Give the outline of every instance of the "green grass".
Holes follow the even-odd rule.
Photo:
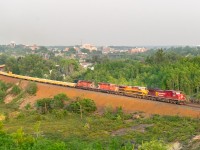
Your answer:
[[[17,145],[19,150],[32,146],[32,149],[89,149],[104,149],[108,150],[125,149],[133,149],[133,146],[137,148],[142,145],[149,147],[152,143],[156,146],[161,146],[169,143],[178,141],[183,144],[187,145],[194,136],[200,134],[200,119],[194,119],[185,117],[171,116],[163,116],[155,115],[149,118],[142,117],[138,119],[132,119],[132,115],[124,114],[122,108],[120,107],[114,112],[112,108],[105,108],[105,115],[100,115],[93,113],[83,113],[81,118],[81,114],[70,112],[66,110],[57,108],[50,111],[45,114],[41,114],[37,111],[30,108],[26,110],[19,110],[19,105],[27,93],[25,91],[21,91],[13,100],[12,102],[8,104],[0,103],[0,114],[4,114],[7,120],[3,121],[5,133],[3,133],[0,127],[0,150],[1,146],[5,147],[4,140],[10,142],[14,150]],[[140,129],[130,130],[125,130],[123,134],[117,135],[113,135],[113,133],[121,129],[131,129],[135,127],[143,127],[140,125],[150,125],[142,133]],[[21,147],[17,142],[21,137],[23,141]],[[19,114],[13,118],[10,114],[14,112]],[[13,139],[13,132],[17,139]],[[23,148],[24,144],[28,145]],[[23,131],[19,131],[19,129],[23,129]],[[138,113],[139,116],[142,112]]]
[[[166,143],[175,141],[179,141],[183,143],[188,143],[191,138],[195,135],[200,133],[200,119],[182,118],[177,116],[173,117],[167,116],[160,116],[156,115],[151,118],[134,120],[130,122],[126,123],[122,120],[116,120],[110,119],[106,117],[95,115],[85,115],[81,121],[80,114],[70,113],[69,111],[63,118],[59,119],[51,113],[44,115],[39,114],[33,111],[24,111],[16,118],[12,119],[12,118],[8,121],[4,122],[4,127],[7,132],[11,133],[22,127],[25,133],[29,134],[34,135],[34,126],[38,121],[41,123],[40,127],[40,131],[42,136],[52,140],[58,140],[68,142],[76,141],[76,140],[88,143],[100,142],[105,144],[114,138],[124,141],[133,141],[138,144],[154,140],[162,140]],[[112,137],[111,134],[112,132],[123,128],[129,128],[129,127],[141,125],[142,124],[150,124],[154,126],[148,127],[145,132],[135,131],[131,131],[124,135]]]

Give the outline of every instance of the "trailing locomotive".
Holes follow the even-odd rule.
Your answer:
[[[127,96],[137,98],[147,99],[152,100],[165,102],[170,103],[181,104],[185,104],[186,100],[186,96],[180,91],[170,90],[148,89],[146,87],[134,86],[129,86],[119,85],[108,83],[104,83],[102,82],[95,86],[95,83],[91,81],[80,80],[76,83],[66,82],[51,80],[38,78],[25,76],[13,74],[11,72],[7,73],[0,71],[1,76],[2,75],[11,77],[21,79],[38,82],[56,85],[59,85],[74,88],[78,88],[100,92]]]
[[[129,94],[131,95],[132,94],[143,96],[144,96],[148,95],[148,91],[146,87],[134,86],[122,86],[120,85],[119,87],[119,91],[120,93]]]

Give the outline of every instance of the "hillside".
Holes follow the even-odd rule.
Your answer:
[[[57,149],[61,150],[68,149],[107,149],[111,150],[120,149],[128,149],[132,150],[133,148],[141,150],[145,149],[149,146],[152,150],[157,149],[165,150],[170,149],[174,149],[178,150],[180,148],[187,150],[197,150],[200,146],[199,138],[200,130],[200,120],[184,117],[179,117],[180,114],[172,114],[175,109],[185,111],[187,115],[195,114],[195,111],[188,111],[183,107],[172,105],[174,108],[167,104],[163,103],[159,103],[121,97],[113,96],[101,93],[96,94],[93,92],[89,92],[81,90],[77,90],[64,87],[49,85],[37,83],[38,89],[36,95],[31,96],[26,94],[21,95],[29,84],[28,81],[20,81],[14,78],[2,77],[0,76],[2,80],[12,83],[5,86],[1,82],[1,88],[7,87],[7,95],[4,100],[6,101],[7,96],[14,96],[5,104],[1,102],[0,107],[0,117],[4,125],[0,129],[0,137],[2,142],[0,142],[0,148],[13,149],[17,148],[20,150],[24,150],[28,148],[32,150],[39,149]],[[88,105],[89,99],[83,103],[84,97],[93,98],[98,108],[98,110],[94,112],[95,109],[90,109],[93,104]],[[170,114],[176,116],[162,116],[149,114],[150,110],[154,113],[159,110],[165,113],[166,110],[171,111]],[[56,102],[55,100],[64,96],[67,102],[62,105],[59,101]],[[124,106],[115,108],[117,103],[122,104],[122,99]],[[147,111],[146,114],[136,109],[143,107],[143,111]],[[67,97],[63,95],[57,95],[60,93],[66,93]],[[17,88],[21,88],[21,92],[18,92]],[[111,99],[104,99],[105,95]],[[82,108],[78,106],[81,102]],[[93,111],[87,113],[86,110]],[[20,106],[20,110],[17,106]]]
[[[141,111],[146,113],[147,114],[153,114],[170,115],[174,115],[187,116],[196,117],[200,116],[200,112],[199,108],[184,106],[165,103],[160,102],[156,102],[147,100],[132,98],[122,96],[112,95],[109,94],[90,91],[87,91],[79,89],[70,88],[59,86],[51,85],[47,84],[37,83],[38,89],[38,90],[35,96],[30,96],[26,97],[20,101],[19,107],[22,108],[28,104],[30,103],[32,106],[38,99],[52,97],[57,94],[62,93],[63,93],[67,94],[70,98],[75,99],[76,97],[80,97],[89,98],[94,100],[97,106],[99,111],[101,111],[104,107],[108,106],[112,106],[114,108],[119,107],[121,106],[124,110],[125,111],[131,113],[129,112]],[[29,82],[13,78],[7,77],[0,75],[0,79],[9,83],[12,83],[19,84],[20,81],[20,87],[25,88]]]

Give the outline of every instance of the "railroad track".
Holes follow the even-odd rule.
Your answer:
[[[110,94],[118,96],[130,97],[135,98],[142,99],[150,101],[154,101],[163,103],[172,104],[177,104],[174,102],[175,103],[170,103],[166,101],[163,101],[154,99],[150,96],[151,97],[146,96],[146,97],[139,95],[128,95],[119,93],[109,92],[104,91],[100,91],[97,89],[92,89],[78,88],[74,87],[74,88],[88,91],[91,91],[103,93]],[[200,104],[193,103],[189,102],[184,103],[186,104],[180,104],[180,105],[189,107],[194,108],[199,108],[200,110]]]
[[[157,97],[146,95],[148,96],[144,96],[137,94],[132,94],[134,95],[121,93],[118,92],[104,91],[97,89],[79,88],[74,86],[74,85],[72,86],[67,86],[69,88],[73,88],[92,91],[97,92],[105,93],[115,95],[129,97],[148,100],[159,102],[169,103],[174,104],[178,104],[177,101],[170,101],[170,98],[167,102],[165,98],[158,99]],[[62,84],[66,82],[64,82],[49,80],[45,79],[41,79],[32,77],[28,77],[19,75],[17,75],[17,77],[10,75],[9,74],[0,72],[0,76],[1,75],[13,78],[24,80],[34,81],[40,83],[49,84],[59,86],[65,86],[67,85],[64,84]],[[189,103],[182,104],[182,105],[194,108],[200,108],[200,104],[199,104],[188,102]],[[22,78],[19,77],[24,77]]]
[[[185,106],[196,108],[199,108],[200,110],[200,104],[190,103],[186,103]]]

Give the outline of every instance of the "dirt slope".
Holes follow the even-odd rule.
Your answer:
[[[125,111],[128,112],[142,111],[148,114],[172,115],[188,116],[195,117],[200,117],[200,108],[195,108],[179,105],[169,104],[160,102],[156,102],[147,100],[138,99],[115,95],[89,91],[77,89],[58,86],[40,83],[37,83],[38,87],[38,91],[36,94],[36,96],[32,96],[27,98],[22,102],[21,107],[25,106],[28,103],[34,104],[37,99],[51,97],[59,93],[66,93],[70,98],[74,98],[78,96],[81,97],[89,98],[93,99],[96,103],[99,110],[103,109],[106,106],[111,106],[113,107],[122,106]],[[7,77],[0,75],[0,80],[7,82],[15,83],[19,82],[19,79],[18,79]],[[21,85],[26,85],[28,81],[22,81]]]

